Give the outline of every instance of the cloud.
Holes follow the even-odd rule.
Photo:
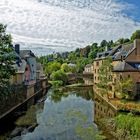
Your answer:
[[[42,49],[46,46],[54,49],[57,51],[72,50],[78,47],[83,47],[93,42],[99,42],[104,39],[109,40],[113,39],[114,41],[120,37],[129,37],[136,29],[140,28],[140,23],[134,21],[122,12],[125,10],[131,10],[135,8],[133,4],[124,3],[113,0],[71,0],[73,1],[65,0],[21,0],[23,1],[15,0],[0,0],[0,22],[4,23],[8,25],[7,31],[13,35],[14,42],[22,42],[29,46],[36,47],[39,43],[39,46],[43,45]]]

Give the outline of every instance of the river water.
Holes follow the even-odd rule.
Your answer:
[[[94,122],[94,112],[93,114],[94,106],[94,102],[92,101],[93,93],[93,88],[91,87],[83,87],[85,88],[79,87],[75,87],[77,88],[66,88],[63,90],[58,90],[50,89],[48,92],[46,100],[45,100],[43,109],[37,113],[36,112],[37,121],[38,125],[32,133],[28,133],[24,135],[22,135],[22,139],[25,140],[92,140],[96,139],[97,130],[96,125],[92,122]]]

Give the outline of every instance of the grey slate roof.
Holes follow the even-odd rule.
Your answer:
[[[133,44],[128,44],[126,45],[122,45],[122,47],[120,47],[117,51],[116,49],[116,53],[113,54],[115,55],[112,55],[113,60],[119,60],[123,58],[124,60],[130,53],[130,51],[131,53],[134,48]]]
[[[115,72],[121,72],[134,71],[140,71],[140,62],[129,62],[121,61],[123,62],[119,62],[119,64],[114,67],[113,70]]]
[[[17,71],[17,73],[24,73],[26,68],[26,64],[27,64],[25,60],[23,58],[20,63],[18,64],[20,65],[15,64],[14,66]]]
[[[85,67],[87,68],[92,66],[92,64],[87,64]]]
[[[100,53],[97,54],[97,58],[95,59],[100,59],[108,57],[112,57],[113,60],[121,60],[123,58],[124,59],[135,49],[133,43],[131,44],[126,44],[117,46],[112,49],[113,50],[107,51]]]
[[[31,57],[35,57],[34,53],[30,50],[20,50],[20,54],[19,54],[21,58]]]

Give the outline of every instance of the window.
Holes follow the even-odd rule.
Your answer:
[[[114,83],[116,83],[116,79],[114,79]]]
[[[96,62],[96,66],[99,66],[99,62]]]
[[[112,86],[109,86],[109,90],[112,91]]]
[[[96,77],[95,75],[95,79],[96,81]]]
[[[109,75],[109,80],[112,80],[112,75]]]
[[[95,72],[96,74],[96,70],[95,68]]]
[[[130,75],[128,75],[128,78],[130,78]]]
[[[120,75],[120,80],[123,80],[122,75]]]

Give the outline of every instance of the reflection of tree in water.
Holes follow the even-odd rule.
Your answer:
[[[56,103],[61,101],[62,97],[68,97],[68,94],[66,93],[61,92],[63,91],[57,90],[53,90],[51,94],[51,100],[55,102]]]
[[[89,122],[87,115],[83,112],[79,111],[81,110],[71,109],[73,110],[69,110],[66,112],[67,118],[66,116],[67,120],[71,121],[71,120],[75,119],[77,120],[77,124],[75,121],[75,133],[78,137],[81,140],[87,140],[88,137],[88,140],[103,140],[107,138],[101,134],[103,133],[101,133],[101,132],[97,130],[96,126],[95,126]]]
[[[59,90],[61,89],[56,89],[52,90],[51,96],[51,100],[55,102],[56,103],[61,101],[63,99],[61,98],[66,98],[70,95],[76,95],[78,97],[82,97],[84,99],[89,100],[93,99],[93,91],[92,87],[90,88],[91,87],[86,88],[79,87],[75,88],[66,88]]]
[[[79,97],[81,97],[87,100],[91,100],[93,96],[93,90],[91,89],[84,89],[82,90],[78,91],[80,92],[76,92],[76,96]]]

